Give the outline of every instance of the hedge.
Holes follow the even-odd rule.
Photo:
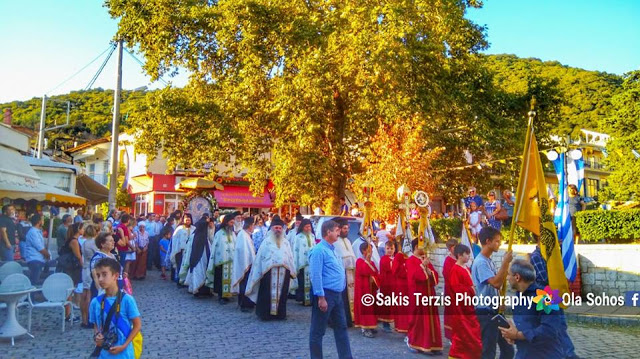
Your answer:
[[[630,243],[640,241],[640,209],[626,209],[624,210],[597,210],[581,211],[576,214],[576,224],[582,240],[592,242],[621,243]]]
[[[435,237],[436,243],[443,243],[447,241],[450,237],[459,238],[461,235],[462,223],[461,219],[457,218],[449,219],[441,218],[443,219],[436,219],[430,220],[430,224]],[[411,221],[413,233],[418,233],[419,221]]]
[[[461,238],[462,222],[461,218],[446,219],[441,219],[429,220],[437,243],[444,243],[450,238]],[[530,243],[531,239],[527,231],[518,226],[517,225],[514,235],[514,244],[521,244]],[[503,226],[501,231],[504,241],[508,240],[510,232],[508,226]],[[413,233],[418,233],[419,221],[411,221]]]

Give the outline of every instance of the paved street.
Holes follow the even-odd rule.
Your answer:
[[[221,306],[211,299],[195,299],[183,289],[179,289],[173,284],[159,279],[159,272],[151,271],[145,281],[134,281],[134,293],[142,315],[144,342],[144,357],[175,358],[179,357],[222,358],[308,358],[308,339],[310,316],[310,308],[305,308],[289,300],[287,320],[282,322],[261,322],[251,313],[242,313],[232,304]],[[35,339],[24,337],[17,339],[15,347],[11,347],[9,340],[0,342],[0,358],[76,358],[87,357],[92,349],[91,330],[81,328],[76,324],[64,334],[60,329],[60,312],[46,311],[33,311],[33,332]],[[582,358],[625,358],[636,357],[640,349],[637,332],[627,333],[622,330],[612,331],[570,324],[570,333]],[[409,353],[400,334],[389,334],[381,332],[376,339],[367,339],[360,335],[359,330],[351,329],[349,333],[354,356],[358,358],[380,358],[392,356],[409,357]],[[337,358],[332,332],[329,328],[324,342],[325,358]],[[26,310],[22,310],[19,320],[26,325]],[[0,320],[4,320],[6,311],[1,311]]]

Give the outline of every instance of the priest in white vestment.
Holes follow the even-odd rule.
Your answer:
[[[348,327],[352,327],[353,325],[354,296],[355,282],[355,272],[356,258],[351,243],[348,238],[349,228],[349,224],[347,220],[343,218],[338,217],[333,219],[340,227],[340,235],[338,239],[334,244],[335,248],[335,252],[338,258],[342,259],[346,277],[346,287],[343,293],[343,300],[345,308],[345,314]]]
[[[303,219],[297,231],[297,235],[294,242],[293,252],[294,254],[294,263],[296,270],[298,282],[298,287],[296,290],[296,300],[306,306],[311,306],[311,287],[309,261],[308,255],[310,250],[315,244],[315,236],[312,231],[312,222],[308,219]]]
[[[192,225],[192,215],[186,212],[183,217],[183,221],[174,231],[171,241],[171,247],[170,260],[173,269],[172,272],[174,281],[178,282],[178,287],[183,286],[179,281],[179,273],[181,269],[186,248],[193,238],[194,228]]]
[[[191,248],[185,282],[188,286],[188,291],[197,297],[202,296],[211,296],[210,288],[205,286],[206,278],[206,273],[215,231],[215,222],[204,214],[202,218],[195,226],[194,237]]]
[[[287,239],[293,252],[296,237],[302,220],[304,219],[302,215],[298,212],[296,215],[294,225],[287,231],[286,236]],[[289,291],[289,299],[296,299],[296,294],[298,287],[298,281],[294,280],[291,280]],[[295,258],[295,253],[294,256]]]
[[[234,231],[235,217],[239,215],[239,211],[234,213],[225,215],[220,228],[215,234],[207,271],[207,280],[208,286],[213,287],[214,292],[218,294],[218,300],[220,304],[227,304],[232,296],[231,291],[231,278],[233,267],[233,256],[235,248],[236,235]]]
[[[252,264],[256,256],[254,243],[252,239],[252,235],[254,227],[254,219],[250,217],[244,220],[243,225],[243,229],[237,235],[233,260],[233,268],[231,280],[231,293],[238,294],[238,304],[243,312],[251,311],[255,304],[245,297],[245,291]]]
[[[295,278],[295,270],[292,251],[284,235],[283,229],[286,224],[278,217],[274,217],[267,236],[260,246],[250,272],[245,294],[248,298],[256,304],[256,315],[262,320],[282,320],[286,318],[287,295],[289,290],[290,279]]]

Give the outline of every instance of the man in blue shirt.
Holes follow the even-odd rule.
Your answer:
[[[479,234],[479,240],[482,246],[482,250],[480,254],[476,256],[472,265],[472,279],[477,290],[476,295],[484,297],[499,297],[498,291],[504,283],[506,277],[509,264],[512,259],[512,251],[507,251],[504,256],[502,265],[498,271],[491,259],[491,255],[499,250],[502,237],[500,231],[492,227],[484,227]],[[481,328],[482,344],[482,359],[494,359],[496,352],[496,344],[500,345],[500,359],[512,359],[514,355],[514,349],[499,334],[498,328],[495,322],[490,319],[498,313],[498,308],[494,308],[489,306],[480,305],[475,308],[479,324]]]
[[[145,228],[147,232],[149,237],[149,241],[147,263],[147,270],[151,270],[155,263],[156,268],[160,269],[159,250],[159,233],[162,228],[157,219],[156,215],[153,213],[148,213],[147,218],[145,222]]]
[[[83,223],[83,217],[84,213],[82,209],[78,209],[77,212],[77,213],[73,220],[73,223]]]
[[[539,245],[538,243],[535,250],[530,254],[530,261],[535,270],[535,283],[540,288],[545,288],[548,284],[548,275],[546,262],[542,256]],[[565,358],[570,359],[578,358],[575,353],[575,348],[568,333],[568,327],[563,309],[559,309],[559,314],[561,322],[561,329],[558,334],[561,343]]]
[[[468,209],[470,208],[470,204],[471,202],[475,202],[478,207],[479,210],[484,210],[484,201],[483,201],[481,196],[477,195],[476,188],[474,187],[470,187],[468,191],[468,197],[464,198],[465,207]]]
[[[42,230],[43,221],[42,216],[38,214],[34,214],[31,219],[32,226],[26,236],[26,245],[24,257],[29,269],[30,275],[29,275],[31,283],[35,285],[40,283],[40,279],[43,268],[46,269],[47,274],[49,271],[49,265],[50,255],[45,246]]]
[[[553,310],[547,314],[544,310],[538,311],[535,303],[531,305],[527,303],[513,307],[513,320],[508,328],[500,328],[503,338],[517,346],[517,353],[516,358],[530,358],[561,359],[565,358],[559,334],[562,330],[560,312]],[[525,297],[536,297],[536,289],[542,289],[535,283],[536,273],[533,265],[523,259],[517,259],[512,263],[507,277],[511,287]]]
[[[309,254],[309,261],[311,277],[312,309],[310,336],[310,358],[315,359],[323,358],[322,342],[329,319],[331,319],[339,358],[352,358],[347,329],[347,325],[342,295],[346,285],[345,270],[342,264],[342,260],[337,257],[334,251],[334,244],[337,240],[341,229],[336,222],[329,220],[322,224],[321,229],[322,241],[312,248]]]

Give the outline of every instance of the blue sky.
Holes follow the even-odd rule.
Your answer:
[[[619,74],[640,68],[640,22],[636,20],[640,14],[640,0],[611,0],[607,1],[585,0],[550,1],[486,0],[483,8],[470,10],[467,16],[479,24],[488,26],[488,39],[491,45],[487,53],[511,53],[523,57],[534,57],[544,60],[555,60],[570,66]],[[104,56],[57,89],[51,90],[86,65],[107,48],[116,30],[117,22],[110,18],[101,0],[36,0],[32,1],[0,1],[0,32],[2,36],[3,54],[0,58],[0,102],[5,102],[58,94],[85,88],[103,61]],[[125,53],[123,64],[123,88],[130,89],[145,86],[152,88],[163,87],[162,83],[150,84],[139,65]],[[115,87],[115,53],[93,87],[111,88]],[[177,86],[185,85],[186,77],[180,76],[171,80]]]

